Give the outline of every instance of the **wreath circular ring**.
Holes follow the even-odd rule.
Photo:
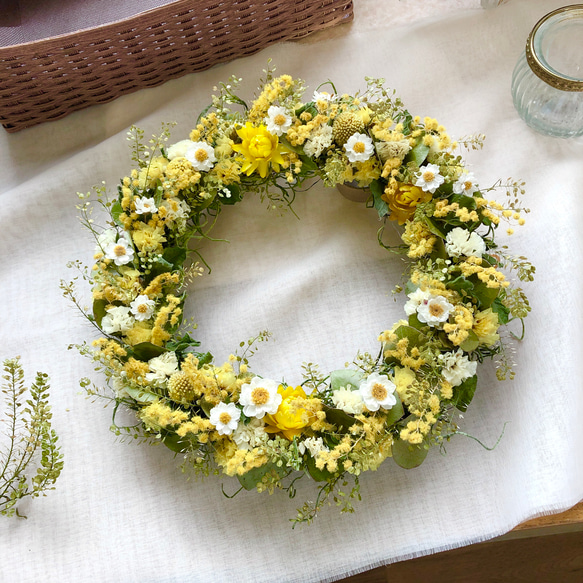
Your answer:
[[[465,411],[476,390],[478,363],[493,357],[499,379],[513,376],[506,346],[512,335],[505,326],[514,319],[521,322],[530,310],[526,295],[510,280],[533,280],[534,266],[495,243],[495,231],[502,222],[523,225],[526,210],[519,205],[524,183],[509,181],[482,188],[457,152],[481,148],[484,136],[476,135],[454,143],[436,119],[413,117],[382,79],[367,78],[365,92],[339,95],[331,81],[319,87],[309,100],[302,100],[304,86],[300,80],[268,70],[250,106],[235,93],[239,78],[220,85],[188,138],[168,146],[169,126],[147,143],[137,127],[127,133],[136,167],[120,181],[115,198],[109,198],[103,186],[80,196],[81,222],[96,236],[95,263],[90,270],[73,261],[92,286],[93,308],[85,315],[100,332],[100,338],[76,347],[94,360],[107,379],[107,389],[82,379],[85,390],[136,412],[139,423],[127,428],[113,423],[115,433],[158,443],[184,455],[184,464],[205,475],[222,473],[238,478],[241,488],[272,491],[281,487],[293,497],[297,480],[305,475],[317,482],[318,496],[298,509],[294,522],[310,522],[325,503],[333,499],[350,512],[361,472],[375,470],[389,456],[402,468],[418,467],[432,446],[440,446],[459,431],[456,410]],[[205,261],[188,243],[207,237],[223,206],[239,203],[244,193],[255,192],[272,208],[288,208],[305,180],[319,178],[328,186],[347,183],[364,190],[367,204],[383,223],[395,220],[402,228],[402,246],[387,247],[379,230],[380,245],[409,257],[406,285],[399,288],[406,296],[403,318],[380,333],[378,357],[359,353],[351,367],[323,374],[313,365],[304,365],[302,385],[292,387],[250,371],[248,355],[267,333],[243,343],[227,364],[215,365],[211,354],[201,349],[183,315],[186,284],[204,272]],[[96,204],[107,212],[109,226],[98,229],[91,214]],[[64,294],[81,307],[72,283],[63,283]],[[505,204],[490,199],[496,188],[506,194]]]

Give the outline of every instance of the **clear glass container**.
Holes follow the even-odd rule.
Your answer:
[[[528,38],[525,51],[517,63],[513,73],[511,90],[515,107],[522,119],[532,128],[542,134],[565,138],[583,135],[583,4],[564,6],[544,16],[534,27]]]

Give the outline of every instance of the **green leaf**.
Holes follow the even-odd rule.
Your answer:
[[[123,213],[123,209],[120,202],[118,201],[117,201],[112,205],[111,210],[111,214],[112,218],[117,225],[123,226],[119,219],[119,215]]]
[[[150,273],[146,277],[147,281],[151,281],[160,274],[173,271],[174,267],[173,264],[162,257],[157,257],[152,261],[152,265],[150,269]]]
[[[416,313],[412,313],[408,318],[409,326],[410,326],[418,330],[422,330],[422,329],[427,327],[427,324],[425,323],[420,322]]]
[[[418,142],[408,153],[404,160],[405,164],[412,162],[414,162],[417,166],[421,166],[424,161],[425,161],[430,150],[429,146],[427,146],[422,142]]]
[[[422,446],[424,445],[413,445],[398,438],[392,445],[392,456],[394,461],[401,467],[405,469],[411,469],[419,466],[424,461],[429,451]]]
[[[279,471],[281,471],[274,462],[269,462],[263,466],[249,470],[249,471],[242,475],[237,475],[237,477],[242,486],[247,490],[253,490],[266,474],[275,471],[279,476]]]
[[[450,203],[457,202],[460,207],[464,207],[470,210],[476,210],[477,206],[476,200],[472,197],[460,194],[453,194],[450,199]]]
[[[461,385],[454,387],[455,394],[452,402],[458,410],[465,412],[467,408],[474,396],[477,384],[477,374],[465,380]]]
[[[235,184],[232,184],[225,187],[231,192],[231,197],[221,196],[220,200],[223,205],[233,205],[241,201],[243,197],[243,192],[239,186]]]
[[[211,409],[215,406],[211,403],[210,403],[203,398],[202,397],[198,403],[198,404],[206,416],[210,418],[210,413]]]
[[[108,301],[104,299],[96,299],[93,303],[93,315],[96,323],[100,328],[103,317],[106,315],[106,306],[108,305]]]
[[[131,355],[138,360],[146,362],[153,358],[159,356],[167,351],[167,349],[153,344],[148,342],[142,342],[132,347],[131,351]]]
[[[198,353],[193,353],[199,361],[198,367],[199,369],[207,364],[210,364],[213,360],[213,355],[209,352],[202,353],[196,352]]]
[[[356,424],[356,419],[343,411],[339,409],[337,409],[324,405],[323,408],[326,414],[326,418],[328,422],[337,426],[340,431],[347,431],[355,422]]]
[[[163,260],[170,264],[175,271],[181,268],[186,258],[187,254],[187,250],[179,247],[170,247],[165,249],[162,256]]]
[[[418,330],[410,326],[403,326],[398,327],[395,331],[395,333],[399,339],[406,338],[409,340],[409,346],[421,346],[426,341],[426,336]]]
[[[177,453],[181,453],[187,451],[190,447],[192,445],[192,441],[187,437],[182,437],[178,436],[175,432],[169,431],[161,430],[162,441],[166,447],[173,451]]]
[[[149,403],[153,402],[158,399],[159,399],[159,395],[150,392],[142,389],[138,389],[130,387],[125,387],[124,389],[127,394],[133,399],[138,402],[143,403]]]
[[[498,297],[499,293],[499,288],[489,288],[486,284],[479,280],[474,283],[474,288],[472,294],[474,298],[478,301],[478,305],[480,309],[484,310],[492,306],[494,300]]]
[[[377,211],[380,218],[382,218],[388,214],[389,214],[389,209],[388,205],[381,197],[384,192],[384,188],[382,182],[379,180],[373,180],[369,186],[369,188],[373,196],[374,207]]]
[[[306,463],[306,468],[309,475],[317,482],[331,481],[333,479],[334,475],[326,469],[318,469],[315,460],[310,455]]]
[[[509,320],[510,310],[504,305],[499,297],[495,297],[497,298],[492,302],[491,307],[493,312],[497,313],[499,323],[502,325],[507,324]]]
[[[337,390],[342,387],[351,389],[351,387],[358,389],[364,376],[361,371],[349,369],[341,369],[330,372],[330,382],[332,390]]]
[[[187,332],[182,336],[174,339],[166,344],[166,348],[171,351],[179,352],[183,352],[192,347],[196,347],[200,346],[200,342],[194,339],[193,340]]]
[[[436,221],[435,221],[429,217],[425,216],[424,221],[429,229],[431,233],[445,240],[446,239],[446,235],[443,231],[443,230],[439,228]]]
[[[406,284],[404,290],[407,295],[412,293],[416,291],[419,287],[418,285],[409,280]]]
[[[476,349],[479,345],[479,340],[477,335],[471,329],[467,338],[460,345],[461,349],[466,352],[471,352]]]
[[[471,294],[474,287],[473,283],[462,276],[460,276],[447,283],[447,288],[458,292],[462,297],[466,294]]]
[[[392,426],[402,418],[404,414],[404,409],[401,401],[397,393],[395,391],[395,396],[397,401],[395,405],[389,410],[386,421],[387,426]]]

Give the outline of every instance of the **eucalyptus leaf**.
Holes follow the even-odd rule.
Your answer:
[[[321,469],[317,468],[315,460],[310,456],[306,463],[306,467],[308,474],[317,482],[330,481],[335,475],[325,469]]]
[[[419,466],[424,461],[429,451],[422,446],[424,445],[413,445],[398,438],[392,445],[392,456],[394,461],[401,467],[405,469],[411,469]]]
[[[361,371],[350,369],[342,369],[330,372],[330,382],[332,390],[337,390],[342,387],[358,389],[362,380],[363,380],[364,376],[363,372]]]
[[[402,418],[404,414],[404,409],[401,400],[395,391],[396,404],[389,410],[386,421],[387,426],[392,426]]]
[[[477,384],[477,374],[463,381],[458,387],[454,387],[454,398],[452,401],[458,410],[465,412],[467,408],[474,396]]]
[[[420,142],[410,150],[404,160],[405,164],[412,162],[414,162],[417,166],[421,166],[426,159],[428,154],[430,150],[429,146],[427,146],[422,142]]]
[[[133,346],[131,350],[131,354],[138,360],[146,362],[153,358],[157,357],[166,352],[167,352],[167,349],[153,344],[148,342],[144,342]]]
[[[93,307],[92,309],[94,318],[97,325],[101,328],[101,323],[103,318],[106,314],[106,306],[108,305],[108,301],[104,299],[96,299],[93,303]]]
[[[337,426],[340,431],[346,431],[357,421],[353,417],[341,410],[324,405],[323,408],[326,414],[326,420],[330,423]]]
[[[420,346],[424,343],[426,339],[425,335],[415,328],[408,326],[403,325],[398,327],[395,331],[395,333],[399,339],[406,338],[409,340],[409,346]]]
[[[461,275],[447,283],[447,287],[452,290],[456,291],[462,295],[466,294],[470,294],[474,287],[473,283]]]
[[[374,207],[377,211],[380,218],[382,218],[389,213],[389,208],[387,203],[381,198],[384,192],[384,188],[382,183],[378,180],[373,180],[369,186],[369,188],[373,196]]]
[[[111,210],[111,216],[115,223],[121,226],[123,226],[118,217],[122,214],[123,210],[123,209],[120,202],[118,201],[117,201],[112,205]]]
[[[173,451],[177,453],[181,453],[187,451],[190,447],[192,445],[192,441],[187,437],[182,437],[178,436],[175,432],[166,431],[162,430],[161,433],[162,437],[162,441],[166,447]]]
[[[124,390],[131,398],[140,403],[150,403],[156,401],[160,396],[150,392],[142,389],[138,389],[130,387],[125,387]]]
[[[279,469],[275,463],[271,462],[260,467],[252,469],[242,475],[237,475],[237,477],[242,486],[247,490],[253,490],[266,474],[274,471],[279,474],[280,468]]]
[[[479,339],[477,335],[470,329],[468,336],[460,345],[461,349],[466,352],[471,352],[475,350],[479,345]]]

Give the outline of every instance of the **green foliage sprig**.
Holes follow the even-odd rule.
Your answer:
[[[3,361],[4,372],[2,390],[4,409],[0,418],[5,427],[3,433],[7,440],[7,446],[0,442],[0,514],[8,516],[26,517],[18,513],[17,503],[27,496],[34,498],[52,489],[63,468],[63,457],[57,444],[58,438],[51,426],[52,413],[49,404],[49,378],[47,374],[38,372],[34,383],[27,389],[24,383],[24,372],[18,357]],[[35,466],[36,472],[30,477]]]

